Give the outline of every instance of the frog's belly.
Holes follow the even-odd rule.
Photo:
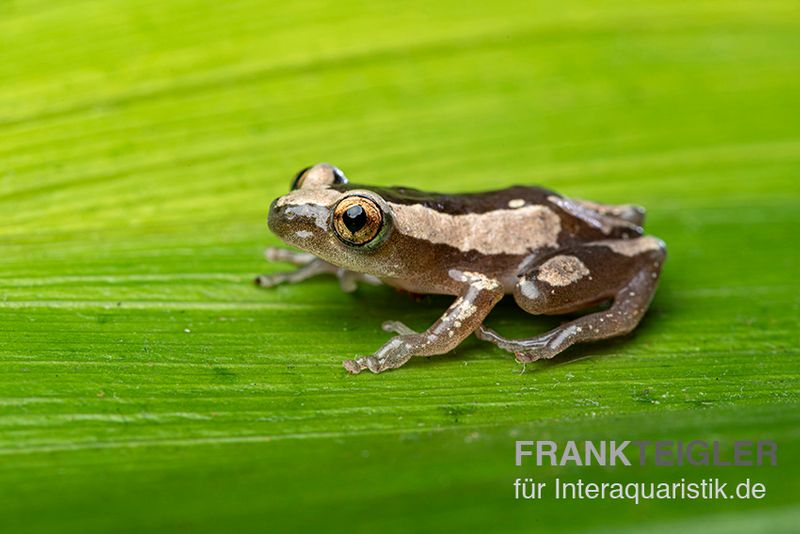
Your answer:
[[[386,285],[408,292],[418,294],[437,294],[458,296],[464,293],[464,284],[453,280],[448,280],[445,282],[438,282],[431,280],[413,280],[385,277],[379,279]],[[518,281],[516,274],[506,274],[492,279],[498,279],[503,286],[505,294],[512,294]]]

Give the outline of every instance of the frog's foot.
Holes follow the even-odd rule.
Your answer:
[[[343,361],[343,367],[351,374],[358,374],[363,370],[368,369],[375,373],[379,373],[379,362],[372,356],[367,357],[358,357],[354,359]]]
[[[289,249],[281,247],[267,247],[264,252],[265,259],[270,262],[286,262],[301,266],[310,263],[316,259],[314,255],[309,253],[299,252]]]
[[[280,284],[289,283],[297,283],[318,275],[327,273],[336,272],[336,268],[330,264],[319,259],[313,259],[294,271],[273,273],[258,276],[254,279],[254,283],[261,287],[273,287]]]
[[[357,289],[359,282],[371,285],[380,285],[382,284],[381,280],[371,275],[338,268],[335,273],[339,282],[341,290],[348,293],[353,292]]]
[[[265,274],[256,276],[253,281],[256,286],[267,288],[273,287],[284,283],[288,283],[292,281],[291,278],[294,273],[290,272],[281,272],[279,273]]]
[[[357,374],[364,370],[368,370],[376,374],[390,369],[394,369],[399,367],[406,363],[414,354],[408,349],[418,343],[419,334],[406,334],[393,337],[382,347],[371,356],[366,356],[358,357],[352,360],[347,360],[342,363],[344,367],[350,374]]]
[[[559,348],[557,340],[559,329],[557,329],[537,337],[521,340],[512,340],[504,337],[484,325],[480,325],[475,334],[479,339],[493,343],[500,348],[515,354],[516,359],[521,363],[528,363],[539,360],[551,358],[564,349]]]
[[[259,275],[254,279],[254,283],[261,287],[272,287],[287,283],[297,283],[316,276],[326,274],[335,275],[339,281],[340,287],[344,292],[352,292],[356,290],[359,282],[367,283],[373,285],[379,285],[383,282],[371,275],[346,270],[329,263],[311,254],[303,252],[297,252],[283,247],[269,247],[264,252],[265,260],[272,262],[283,262],[290,263],[300,266],[297,270],[289,272],[282,272]]]

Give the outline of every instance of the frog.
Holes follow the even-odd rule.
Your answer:
[[[412,188],[359,185],[351,182],[337,166],[321,162],[297,172],[288,191],[270,204],[267,220],[270,231],[292,248],[268,247],[265,253],[267,261],[295,263],[297,270],[260,275],[254,281],[261,288],[293,283],[326,274],[336,276],[343,291],[354,292],[359,284],[387,285],[412,294],[449,296],[455,298],[439,319],[424,331],[416,331],[398,320],[384,321],[382,329],[395,334],[372,354],[345,360],[342,364],[348,373],[380,373],[403,366],[413,358],[448,354],[472,334],[510,353],[522,364],[550,359],[578,343],[592,342],[629,334],[639,325],[655,294],[666,257],[666,246],[663,240],[643,233],[645,209],[637,204],[603,204],[566,196],[540,186],[514,186],[490,191],[455,194],[428,192]],[[532,315],[580,314],[549,331],[519,339],[505,337],[484,323],[492,310],[506,295],[511,297],[522,311]]]

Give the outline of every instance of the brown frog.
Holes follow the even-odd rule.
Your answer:
[[[517,186],[488,192],[461,194],[430,193],[403,187],[373,187],[351,184],[337,167],[319,163],[298,173],[290,192],[271,203],[268,226],[281,239],[305,252],[270,247],[266,252],[267,260],[292,262],[302,267],[292,272],[259,276],[255,282],[264,287],[297,282],[324,273],[336,274],[344,291],[354,291],[358,282],[382,283],[415,293],[454,295],[456,299],[435,324],[419,333],[397,321],[384,322],[383,329],[397,334],[371,355],[344,361],[344,368],[354,374],[366,369],[376,373],[402,366],[413,356],[432,356],[449,352],[471,334],[515,354],[518,361],[525,363],[554,356],[576,343],[600,340],[629,333],[639,324],[654,294],[667,252],[663,240],[643,235],[644,208],[633,205],[607,205],[569,198],[540,187]],[[508,339],[481,324],[505,294],[511,294],[520,308],[531,314],[565,314],[585,309],[610,300],[612,306],[583,316],[543,334],[527,339]]]

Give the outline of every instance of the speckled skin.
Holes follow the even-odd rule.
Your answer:
[[[663,241],[642,234],[643,209],[632,205],[609,206],[567,198],[543,188],[518,186],[496,191],[456,195],[423,192],[414,189],[367,187],[350,184],[338,168],[322,163],[300,172],[292,191],[271,203],[268,227],[284,241],[305,251],[301,253],[275,248],[266,250],[269,261],[288,261],[301,266],[297,271],[260,276],[255,280],[261,287],[300,281],[322,273],[336,274],[344,291],[354,291],[358,282],[381,283],[417,293],[452,295],[458,297],[438,321],[421,334],[394,320],[383,324],[385,330],[398,333],[372,355],[345,361],[344,366],[351,374],[367,369],[375,373],[399,367],[413,356],[430,356],[449,352],[471,333],[515,354],[520,363],[552,357],[577,342],[593,341],[629,333],[639,323],[653,297],[666,253]],[[610,308],[578,318],[538,337],[510,341],[482,325],[483,320],[505,294],[511,294],[521,308],[531,314],[561,314],[577,311],[611,300]],[[358,247],[346,242],[334,227],[332,214],[341,200],[356,195],[379,207],[380,231],[373,240]]]

